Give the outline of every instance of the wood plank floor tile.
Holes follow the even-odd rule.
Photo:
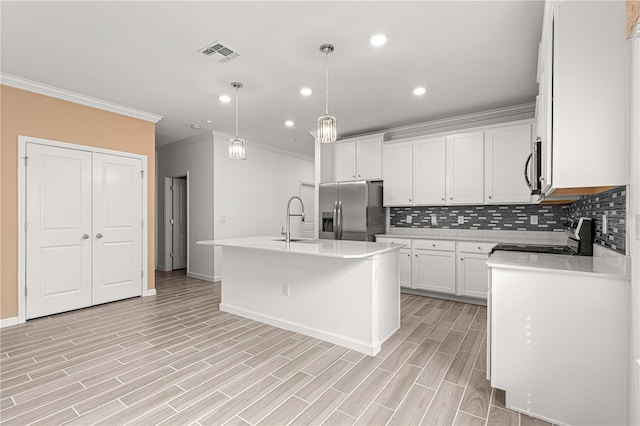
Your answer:
[[[410,390],[405,399],[395,412],[390,421],[390,425],[419,425],[421,420],[426,412],[435,394],[434,390],[415,384]]]
[[[454,426],[485,426],[486,420],[474,416],[461,411],[458,412],[454,421]]]
[[[473,370],[466,388],[459,410],[483,419],[486,419],[490,403],[491,393],[491,389],[489,381],[486,378],[486,372],[478,370]]]
[[[401,328],[388,339],[377,356],[369,356],[327,342],[220,311],[221,285],[184,276],[184,271],[156,273],[156,296],[130,299],[37,319],[1,330],[0,337],[0,417],[3,425],[42,424],[170,424],[210,425],[233,424],[387,424],[391,425],[436,424],[504,424],[515,421],[527,426],[548,424],[504,408],[504,392],[490,388],[486,379],[486,307],[401,293]]]
[[[422,423],[429,425],[452,425],[456,415],[458,406],[463,394],[464,388],[447,382],[442,382],[434,397],[424,418]]]

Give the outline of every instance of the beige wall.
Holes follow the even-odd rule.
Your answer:
[[[640,1],[636,0],[627,0],[627,34],[630,35],[633,28],[636,23],[640,17]]]
[[[146,155],[148,159],[148,218],[148,270],[147,285],[149,289],[154,288],[154,192],[155,160],[155,127],[153,123],[81,105],[5,86],[0,86],[0,229],[0,319],[16,317],[18,313],[17,279],[18,273],[18,190],[17,161],[18,136],[21,135]]]

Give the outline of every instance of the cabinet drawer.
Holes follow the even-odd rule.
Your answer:
[[[411,249],[412,241],[411,239],[390,238],[384,237],[378,238],[377,236],[376,241],[376,242],[389,243],[403,245],[405,245],[406,248]]]
[[[458,249],[460,252],[481,253],[489,253],[491,250],[497,243],[493,242],[458,242]]]
[[[414,240],[414,248],[419,249],[435,250],[444,251],[455,251],[455,241],[435,240],[425,240],[422,239],[418,240]]]

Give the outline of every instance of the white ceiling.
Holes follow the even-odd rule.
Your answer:
[[[240,137],[310,157],[313,153],[313,141],[309,133],[324,110],[324,56],[318,49],[321,43],[334,43],[336,51],[329,55],[330,79],[330,113],[337,117],[339,137],[491,109],[532,102],[537,91],[535,75],[538,42],[540,38],[543,9],[543,1],[366,1],[362,2],[334,1],[226,2],[204,1],[13,2],[1,1],[1,72],[164,116],[155,129],[157,146],[213,130],[234,134],[234,104],[219,104],[217,95],[234,93],[229,83],[239,81],[245,85],[240,91]],[[228,44],[241,56],[222,65],[196,52],[216,39]],[[368,37],[375,32],[384,32],[391,38],[387,46],[377,49],[368,44]],[[410,92],[417,85],[424,85],[429,92],[419,99]],[[306,99],[297,93],[302,86],[311,86],[315,93]],[[295,128],[285,128],[283,123],[287,118],[296,122]],[[200,124],[201,130],[192,130],[190,124]]]

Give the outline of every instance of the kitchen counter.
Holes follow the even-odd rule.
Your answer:
[[[347,259],[361,259],[400,249],[399,246],[386,243],[351,241],[342,240],[302,239],[290,242],[288,247],[281,237],[259,236],[261,237],[254,237],[199,241],[195,244],[202,245],[229,247],[240,247],[263,250],[309,255]]]
[[[277,237],[253,237],[221,240],[199,241],[199,245],[220,246],[222,255],[221,310],[333,343],[370,355],[375,355],[380,351],[382,343],[400,327],[400,295],[399,272],[400,245],[353,241],[313,240],[294,241],[288,245]]]
[[[489,267],[494,268],[514,269],[526,271],[532,271],[549,272],[565,274],[598,276],[607,278],[629,280],[629,271],[626,267],[627,261],[624,256],[607,257],[597,256],[577,256],[544,254],[507,251],[495,251],[486,262]]]

